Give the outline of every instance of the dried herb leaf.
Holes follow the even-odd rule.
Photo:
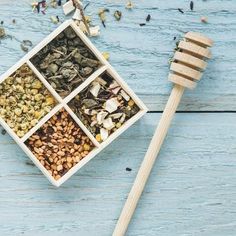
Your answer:
[[[114,12],[114,16],[117,21],[121,21],[120,20],[122,16],[122,12],[117,10]]]
[[[146,18],[146,22],[149,22],[151,18],[151,15],[149,13],[148,16]]]
[[[141,26],[145,26],[147,24],[143,23],[138,24]]]
[[[183,15],[184,13],[184,11],[180,8],[178,8],[178,11],[182,13]]]
[[[194,8],[194,2],[192,0],[190,3],[190,8],[192,12]]]

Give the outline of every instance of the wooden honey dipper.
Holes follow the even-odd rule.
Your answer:
[[[112,236],[124,236],[127,229],[138,202],[146,183],[166,135],[172,119],[180,102],[182,96],[185,88],[193,89],[196,85],[196,82],[199,81],[202,75],[202,71],[206,68],[207,64],[204,59],[210,59],[211,53],[209,49],[213,44],[212,40],[198,33],[192,32],[185,33],[184,39],[179,42],[177,50],[174,55],[170,68],[170,70],[173,72],[169,74],[169,80],[175,84],[173,88],[164,111],[160,120],[140,168],[136,177],[135,181],[124,206]]]

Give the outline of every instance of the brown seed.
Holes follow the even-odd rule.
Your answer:
[[[57,171],[61,171],[63,168],[63,166],[61,164],[57,166]]]

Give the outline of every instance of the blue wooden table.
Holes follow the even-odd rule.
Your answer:
[[[213,57],[202,80],[194,91],[187,91],[177,113],[128,231],[127,235],[133,236],[180,235],[226,236],[236,235],[236,100],[236,0],[195,0],[194,11],[189,10],[189,0],[134,1],[135,7],[132,11],[124,10],[125,1],[120,0],[91,1],[85,13],[92,15],[94,24],[100,24],[97,14],[99,8],[106,7],[111,10],[107,17],[106,28],[101,28],[101,36],[92,40],[101,51],[110,51],[110,62],[133,89],[144,101],[151,111],[75,175],[60,188],[54,188],[8,135],[0,135],[0,235],[57,235],[102,236],[111,235],[155,128],[168,97],[172,85],[166,81],[169,70],[167,61],[171,58],[176,41],[188,30],[203,32],[214,40]],[[21,50],[19,40],[30,39],[35,45],[58,26],[50,22],[50,16],[58,15],[62,22],[66,19],[61,8],[55,9],[49,8],[45,15],[32,13],[28,0],[0,0],[0,21],[3,20],[6,32],[14,37],[0,41],[0,70],[1,74],[18,61],[25,53]],[[116,22],[112,15],[115,10],[121,10],[123,14],[121,22]],[[144,23],[147,14],[151,14],[151,21],[141,28],[139,23]],[[208,17],[208,24],[199,22],[202,16]],[[130,172],[126,172],[126,167],[132,168]],[[178,8],[183,9],[184,13],[178,12]],[[11,22],[16,18],[16,24]]]

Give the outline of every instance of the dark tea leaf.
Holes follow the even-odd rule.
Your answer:
[[[184,11],[180,8],[178,8],[178,11],[182,13],[183,15],[184,13]]]
[[[148,16],[146,18],[146,22],[149,22],[151,18],[151,15],[149,13]]]
[[[192,0],[190,3],[190,8],[192,12],[194,8],[194,2]]]
[[[143,23],[138,24],[141,26],[145,26],[147,24]]]

